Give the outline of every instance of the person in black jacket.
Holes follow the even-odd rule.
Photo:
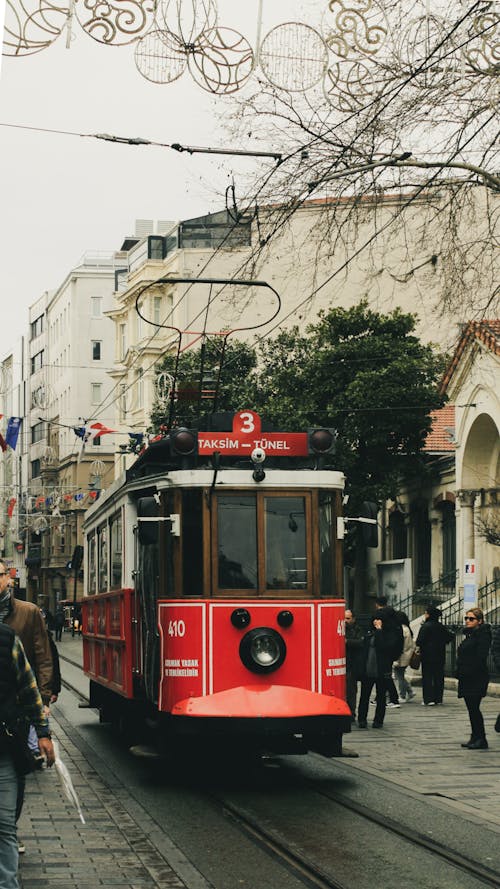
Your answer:
[[[446,646],[454,637],[453,633],[446,628],[440,621],[441,613],[439,609],[433,606],[428,606],[424,616],[424,621],[418,633],[416,644],[420,651],[421,657],[423,705],[430,706],[439,705],[443,703],[444,681],[444,673]]]
[[[473,750],[488,749],[488,745],[485,734],[484,721],[480,709],[481,699],[486,695],[489,679],[487,659],[491,643],[491,629],[489,625],[484,623],[484,615],[480,608],[474,607],[467,611],[465,617],[465,637],[457,651],[456,674],[458,681],[458,698],[463,697],[468,711],[471,728],[471,735],[469,741],[465,742],[460,746]]]
[[[346,656],[346,699],[351,711],[351,720],[354,721],[356,714],[357,686],[362,670],[361,666],[363,649],[363,629],[356,621],[356,619],[351,609],[345,609],[345,634]]]
[[[497,628],[493,634],[492,640],[492,644],[491,648],[493,660],[496,670],[500,672],[500,628]],[[495,724],[495,731],[500,734],[500,713],[497,717]]]
[[[376,709],[372,728],[381,728],[385,719],[387,682],[392,673],[392,662],[400,656],[403,646],[403,636],[401,626],[395,618],[394,608],[389,607],[381,607],[377,612],[372,624],[372,628],[364,637],[362,668],[361,692],[358,710],[358,728],[367,728],[367,717],[371,691],[375,684],[376,690]]]

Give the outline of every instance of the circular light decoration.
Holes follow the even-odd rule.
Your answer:
[[[69,10],[67,6],[42,0],[23,0],[19,3],[14,0],[6,0],[4,33],[2,54],[6,56],[23,56],[33,54],[50,46],[60,34],[69,16]]]
[[[379,5],[373,0],[330,0],[329,7],[334,19],[333,29],[326,38],[326,42],[330,50],[336,55],[345,58],[352,54],[374,55],[381,49],[386,40],[388,32],[388,26],[386,18]]]
[[[451,72],[458,69],[458,59],[454,54],[450,54],[450,41],[446,39],[447,35],[447,28],[446,21],[439,16],[432,14],[425,14],[411,21],[408,26],[403,32],[399,44],[399,54],[402,76],[413,75],[413,84],[419,87],[424,86],[428,88],[438,87],[449,78]]]
[[[86,33],[98,42],[108,45],[125,45],[137,40],[150,29],[154,21],[155,0],[77,0],[75,6],[77,18],[81,26]]]
[[[330,65],[326,73],[323,85],[324,95],[331,106],[341,112],[350,113],[358,110],[370,101],[375,89],[375,85],[372,73],[367,65],[362,62],[353,62],[347,61]]]
[[[489,11],[476,17],[469,33],[469,40],[463,49],[464,57],[468,66],[474,71],[483,74],[489,74],[498,77],[500,61],[500,13]]]
[[[32,405],[41,409],[45,409],[54,401],[54,394],[51,386],[44,383],[33,390],[31,395]]]
[[[271,30],[263,39],[259,52],[259,61],[263,72],[269,82],[277,88],[292,92],[304,92],[317,84],[324,75],[328,58],[328,50],[322,36],[314,29],[308,25],[294,22],[280,25]]]
[[[168,31],[155,30],[149,32],[139,39],[135,49],[135,65],[144,78],[154,83],[163,84],[174,82],[182,75],[187,65],[186,52],[180,40],[173,34]]]
[[[228,28],[220,27],[203,32],[194,43],[192,47],[187,47],[189,70],[196,83],[205,90],[218,95],[227,95],[239,90],[251,75],[254,65],[254,57],[252,49],[248,41],[238,32]]]
[[[159,0],[155,17],[159,30],[166,30],[179,39],[185,47],[195,42],[203,32],[215,28],[217,24],[217,7],[214,0]]]

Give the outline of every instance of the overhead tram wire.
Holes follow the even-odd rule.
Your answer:
[[[382,110],[385,110],[397,95],[413,80],[423,72],[434,54],[446,43],[457,29],[475,10],[482,3],[478,0],[471,9],[466,12],[453,26],[442,39],[431,51],[426,58],[416,70],[401,84],[394,89],[394,94],[388,98]],[[273,233],[275,235],[278,230],[288,221],[290,217],[296,210],[298,206],[302,206],[310,197],[310,190],[303,197],[298,199],[291,209],[290,213],[286,215],[278,227]],[[353,113],[347,120],[358,115],[363,111],[367,110],[377,100],[373,99],[364,108]],[[373,116],[367,123],[360,133],[357,133],[355,139],[358,139],[375,120],[377,118]],[[345,146],[341,156],[354,146],[355,140],[352,140],[349,146]],[[322,184],[328,176],[328,173],[324,173],[316,185]],[[334,163],[331,165],[330,170],[338,164],[340,158],[336,157]],[[299,149],[296,150],[295,154],[303,151],[305,146],[301,145]],[[203,310],[189,323],[194,323],[200,315]],[[454,46],[450,52],[455,52],[457,48]],[[467,45],[469,40],[459,46]],[[488,30],[493,26],[488,26],[484,31]],[[433,175],[430,180],[432,182],[435,178]],[[286,159],[290,159],[293,155],[289,155]],[[380,112],[378,108],[376,117]],[[180,300],[173,309],[179,305]],[[461,146],[461,151],[465,146]],[[249,260],[245,260],[246,265]],[[345,124],[345,120],[341,123]],[[317,137],[318,140],[322,137]],[[348,175],[348,170],[345,174]],[[277,327],[281,326],[278,323]],[[219,295],[218,293],[214,299]]]
[[[118,142],[131,145],[141,145],[163,147],[168,147],[174,150],[188,150],[185,146],[180,146],[176,143],[172,144],[164,143],[158,143],[148,140],[136,138],[108,136],[107,134],[85,134],[66,131],[50,130],[46,128],[41,128],[0,123],[0,126],[10,126],[15,128],[28,129],[38,131],[51,132],[82,137],[98,138],[113,142]],[[424,70],[426,65],[435,53],[453,34],[457,29],[481,4],[480,0],[478,1],[453,26],[450,30],[432,50],[419,67],[401,84],[393,90],[393,95],[388,97],[384,106],[384,110],[404,88],[410,82]],[[173,306],[169,314],[164,320],[166,321],[171,317],[173,312],[188,293],[192,285],[190,285],[175,306]],[[119,395],[111,402],[107,402],[111,393],[120,385],[120,379],[103,401],[102,405],[108,403],[108,406],[118,401]],[[363,109],[359,109],[350,116],[348,120],[352,117],[358,116],[361,112],[369,108],[371,104],[374,104],[375,100],[371,100]],[[298,154],[304,151],[304,145],[301,146],[284,159],[289,160]],[[203,267],[202,271],[204,271],[217,253],[222,248],[223,244],[221,244]],[[281,223],[279,228],[281,228],[294,212],[297,208],[297,204],[294,204],[289,214]],[[356,140],[369,127],[375,118],[372,118],[365,126],[361,132],[356,134]],[[299,206],[303,204],[310,196],[310,192],[297,201]],[[278,157],[277,153],[267,153],[263,152],[258,155],[270,156],[276,159]],[[324,137],[318,136],[309,142],[309,147],[316,141],[322,141]],[[252,203],[256,202],[255,199],[266,183],[264,183],[258,190],[254,198]],[[344,147],[343,156],[348,149],[353,147],[354,141],[348,146]],[[340,158],[337,157],[330,168],[330,170],[337,165]],[[149,345],[147,344],[136,357],[134,362],[139,359],[142,352]],[[95,414],[96,418],[101,415],[98,408]],[[157,332],[156,330],[148,342],[149,343],[153,339]],[[273,175],[277,167],[270,172],[269,176]],[[193,153],[196,151],[203,151],[203,149],[193,149]],[[217,150],[208,150],[212,153],[217,153]],[[156,364],[155,360],[147,370]],[[223,150],[219,153],[231,153]],[[314,292],[310,295],[310,299],[314,296]],[[322,177],[323,180],[327,174],[324,174]],[[341,123],[345,124],[346,120]],[[121,379],[125,378],[124,374]],[[250,260],[246,260],[246,264]],[[279,158],[282,159],[282,154]],[[280,160],[280,163],[284,161]]]
[[[354,259],[384,231],[391,226],[401,214],[427,187],[428,182],[418,187],[416,192],[412,194],[396,212],[393,217],[385,223],[375,232],[340,266],[317,287],[303,300],[296,306],[281,320],[280,324],[275,326],[260,338],[257,338],[259,343],[265,339],[284,322],[310,301],[321,290],[335,277],[349,266]],[[497,116],[494,112],[469,139],[475,138],[480,131]],[[431,181],[438,176],[442,168],[439,168],[430,178]]]

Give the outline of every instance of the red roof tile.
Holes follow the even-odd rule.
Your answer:
[[[431,413],[432,421],[432,427],[430,432],[427,437],[424,447],[424,452],[443,453],[447,453],[455,451],[455,405],[447,405],[446,406]]]
[[[500,356],[500,319],[489,319],[491,320],[473,321],[469,322],[464,328],[461,335],[450,363],[444,375],[440,391],[445,392],[458,365],[462,356],[468,345],[477,339],[481,342],[496,355]]]

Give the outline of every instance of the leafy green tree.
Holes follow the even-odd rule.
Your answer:
[[[293,430],[320,424],[337,429],[338,439],[334,464],[347,475],[347,485],[351,495],[350,510],[357,509],[363,500],[381,501],[395,495],[403,475],[422,469],[422,448],[431,426],[430,412],[442,406],[444,400],[438,391],[437,383],[443,368],[443,359],[414,335],[416,317],[397,310],[385,315],[371,311],[365,301],[349,309],[335,308],[325,313],[303,333],[298,328],[280,333],[274,340],[261,343],[256,408],[280,428]]]

